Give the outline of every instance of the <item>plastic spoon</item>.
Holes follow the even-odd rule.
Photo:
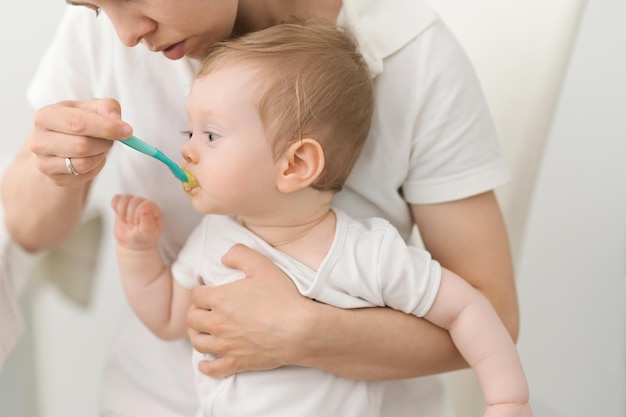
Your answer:
[[[138,151],[154,158],[160,161],[166,165],[174,175],[178,179],[186,184],[192,183],[190,175],[165,155],[159,150],[134,136],[132,136],[124,140],[121,140],[122,143]]]

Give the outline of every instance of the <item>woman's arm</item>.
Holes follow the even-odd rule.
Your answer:
[[[426,321],[391,309],[375,308],[356,310],[344,310],[310,300],[300,295],[291,281],[266,258],[242,246],[235,246],[223,260],[227,266],[243,270],[248,278],[218,287],[200,287],[193,290],[193,304],[188,316],[192,343],[200,352],[213,354],[222,357],[212,362],[203,362],[200,369],[209,375],[220,376],[243,371],[269,369],[288,364],[320,368],[341,376],[370,380],[407,378],[445,372],[467,366],[450,339],[448,332]],[[426,246],[444,267],[456,271],[488,298],[505,322],[510,333],[517,335],[517,304],[507,237],[498,206],[492,192],[450,203],[412,207]]]
[[[36,158],[27,142],[22,148],[15,159],[7,169],[2,179],[2,203],[5,209],[5,222],[7,230],[15,242],[27,251],[32,253],[58,246],[71,237],[76,230],[79,224],[90,186],[90,180],[71,186],[59,186],[37,168]]]
[[[113,143],[112,139],[123,139],[132,133],[131,127],[120,119],[120,106],[114,99],[95,99],[79,102],[62,102],[42,108],[35,113],[34,127],[28,139],[13,162],[7,169],[2,180],[2,202],[5,209],[5,222],[8,230],[14,240],[27,251],[34,252],[57,246],[73,235],[79,224],[82,211],[86,202],[91,182],[104,166],[107,153]],[[65,161],[68,156],[79,175],[69,174]]]
[[[499,206],[493,192],[488,192],[476,196],[453,202],[430,205],[413,206],[412,210],[426,248],[441,265],[459,275],[485,296],[492,304],[514,340],[517,339],[519,328],[519,313],[512,261],[507,232]]]
[[[224,259],[225,265],[243,270],[248,278],[217,287],[201,286],[193,289],[193,302],[188,317],[192,343],[200,352],[212,354],[221,358],[200,363],[200,369],[209,375],[219,377],[242,371],[270,369],[289,364],[320,368],[342,376],[360,379],[394,379],[441,372],[440,365],[433,366],[428,360],[436,356],[447,371],[463,365],[453,348],[450,355],[436,350],[437,344],[451,343],[447,332],[422,319],[387,308],[373,308],[346,310],[316,302],[300,295],[293,283],[268,259],[244,246],[236,244]],[[436,348],[424,358],[416,354],[417,350],[431,344]],[[432,338],[426,345],[423,339],[425,333]]]

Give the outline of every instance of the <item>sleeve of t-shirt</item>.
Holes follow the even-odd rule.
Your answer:
[[[402,188],[406,201],[416,204],[425,204],[458,199],[484,192],[505,184],[510,180],[509,171],[501,156],[495,127],[479,81],[468,57],[450,31],[441,21],[437,21],[416,40],[418,44],[415,48],[417,67],[415,98],[416,117],[413,134],[413,145],[410,157],[410,170]]]
[[[379,257],[378,283],[381,293],[384,305],[420,317],[426,314],[431,307],[437,294],[441,278],[441,268],[439,263],[432,258],[429,252],[406,244],[396,229],[389,225],[381,243]]]

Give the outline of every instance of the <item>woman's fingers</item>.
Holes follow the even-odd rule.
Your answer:
[[[107,153],[113,145],[113,140],[127,138],[132,132],[131,127],[120,118],[121,110],[118,101],[111,99],[94,99],[82,101],[65,101],[43,107],[35,113],[35,123],[28,142],[29,149],[35,158],[35,164],[40,171],[59,186],[81,186],[95,177],[105,165]]]

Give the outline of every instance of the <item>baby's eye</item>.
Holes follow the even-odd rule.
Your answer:
[[[182,134],[189,139],[191,139],[193,135],[193,132],[191,131],[181,131]]]
[[[205,132],[206,135],[209,142],[212,142],[220,138],[221,137],[217,134],[213,132]]]

